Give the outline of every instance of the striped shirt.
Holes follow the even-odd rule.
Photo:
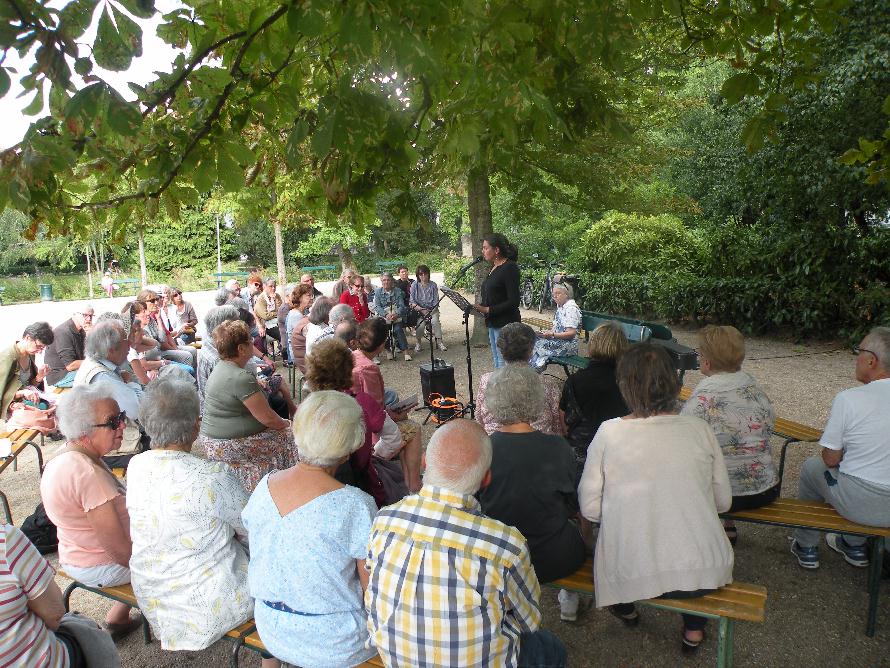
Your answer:
[[[24,667],[35,668],[69,668],[69,659],[67,650],[46,627],[42,619],[28,609],[28,601],[44,593],[54,577],[53,569],[18,528],[7,524],[0,524],[0,668]]]
[[[536,631],[541,622],[539,584],[531,564],[526,540],[516,529],[483,515],[476,498],[425,485],[419,493],[380,510],[372,526],[368,560],[370,579],[366,594],[369,634],[388,667],[460,666],[464,668],[518,665],[520,634]]]

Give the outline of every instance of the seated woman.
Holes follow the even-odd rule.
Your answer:
[[[273,470],[287,468],[294,463],[295,451],[289,420],[280,417],[271,407],[256,377],[244,368],[255,352],[247,324],[239,320],[222,322],[213,332],[213,339],[220,358],[208,378],[204,392],[204,410],[201,423],[200,438],[208,459],[230,464],[247,492],[252,492],[263,475]],[[289,400],[289,389],[284,379],[279,377],[281,384],[279,391],[287,394]]]
[[[251,535],[251,556],[249,566],[250,594],[256,599],[255,621],[264,645],[272,655],[295,666],[356,666],[377,655],[376,649],[366,647],[368,633],[363,598],[369,577],[365,565],[370,528],[377,509],[373,499],[358,489],[339,483],[333,474],[365,441],[362,411],[356,400],[341,392],[315,390],[300,406],[293,425],[299,451],[297,465],[265,476],[257,486],[241,516]]]
[[[569,375],[564,384],[559,406],[563,414],[568,434],[567,439],[574,449],[581,468],[586,458],[588,448],[601,423],[606,420],[627,415],[629,411],[619,390],[615,376],[616,364],[621,355],[630,347],[623,330],[618,323],[611,321],[598,326],[590,336],[587,349],[590,362],[586,368]]]
[[[578,332],[581,325],[581,311],[573,299],[573,290],[570,284],[564,283],[555,283],[552,287],[552,297],[557,306],[553,324],[553,329],[539,332],[532,357],[528,363],[539,372],[545,368],[549,357],[578,355]]]
[[[306,356],[310,354],[315,343],[329,327],[329,315],[331,310],[336,303],[332,299],[325,297],[320,297],[315,299],[310,310],[308,324],[305,330]]]
[[[591,444],[579,487],[579,502],[584,518],[601,523],[595,553],[594,578],[597,607],[606,607],[628,625],[634,626],[640,621],[633,602],[653,598],[695,598],[710,592],[732,581],[733,553],[717,515],[731,507],[731,489],[721,451],[711,428],[702,419],[677,414],[680,385],[670,357],[664,348],[651,344],[635,344],[622,356],[617,366],[618,386],[632,414],[603,422]],[[694,651],[703,639],[707,618],[683,614],[682,650]]]
[[[226,321],[235,321],[239,319],[239,312],[237,308],[228,304],[216,306],[207,311],[204,318],[206,337],[202,342],[202,346],[198,351],[198,364],[196,377],[199,400],[203,411],[203,407],[207,382],[212,372],[219,360],[219,355],[214,343],[212,334],[218,325]]]
[[[195,335],[198,323],[197,313],[191,303],[185,301],[182,293],[178,288],[170,286],[168,292],[171,302],[168,306],[168,314],[173,327],[171,335],[177,344],[184,346],[195,341]]]
[[[372,318],[363,322],[358,326],[356,338],[357,349],[352,352],[354,365],[352,370],[353,388],[355,392],[366,392],[385,408],[388,415],[399,430],[400,440],[396,445],[402,465],[405,480],[411,493],[418,492],[421,486],[421,462],[422,454],[420,425],[408,418],[412,408],[408,407],[401,411],[391,410],[390,406],[399,400],[396,391],[385,389],[382,374],[378,366],[373,361],[382,351],[386,345],[389,328],[382,318]]]
[[[0,652],[5,666],[43,666],[80,668],[85,666],[84,650],[70,629],[61,591],[53,578],[54,572],[50,564],[19,529],[9,524],[0,524],[0,590],[4,591],[0,605]],[[100,648],[116,657],[117,653],[109,639],[107,648]],[[95,634],[102,633],[96,627]]]
[[[428,325],[426,320],[421,320],[420,317],[428,317],[435,342],[440,351],[446,351],[440,321],[439,309],[437,305],[439,297],[437,283],[430,281],[430,268],[424,264],[417,265],[416,274],[417,280],[410,284],[410,289],[409,309],[417,315],[415,352],[421,351],[423,341]]]
[[[400,450],[402,442],[398,430],[388,417],[381,404],[369,394],[363,391],[356,391],[352,386],[353,356],[345,343],[337,338],[319,342],[312,354],[307,359],[307,382],[316,390],[336,390],[353,396],[362,408],[366,428],[364,444],[351,455],[347,465],[337,472],[337,478],[342,482],[357,486],[373,496],[379,507],[390,504],[402,498],[408,493],[402,468],[398,462],[392,460]],[[387,423],[393,427],[393,434],[383,431]],[[384,440],[378,440],[374,446],[374,439],[381,435],[387,436]]]
[[[349,289],[342,292],[339,298],[339,303],[349,305],[353,310],[356,322],[360,323],[370,317],[370,311],[367,296],[364,290],[364,277],[360,275],[355,275],[350,279],[351,283]]]
[[[292,292],[290,296],[291,309],[288,314],[285,325],[289,357],[291,361],[295,364],[301,373],[305,374],[306,338],[306,328],[309,323],[308,313],[314,299],[311,286],[300,284]]]
[[[140,421],[151,438],[152,449],[133,458],[127,470],[126,506],[129,514],[132,555],[129,562],[133,589],[142,610],[164,650],[200,650],[209,646],[231,629],[253,617],[253,602],[247,588],[248,555],[245,548],[246,532],[239,517],[249,497],[229,466],[190,454],[199,430],[199,400],[194,385],[184,371],[176,371],[150,383],[140,404]]]
[[[290,363],[289,340],[286,329],[286,321],[289,313],[293,307],[290,300],[292,293],[298,284],[290,283],[285,286],[282,300],[277,313],[277,323],[279,336],[278,341],[281,347],[284,364]]]
[[[744,338],[736,328],[729,326],[706,326],[698,332],[700,369],[705,378],[699,383],[682,409],[681,414],[699,417],[710,425],[722,450],[724,461],[727,467],[733,495],[731,512],[758,508],[773,502],[779,497],[780,485],[770,450],[770,434],[775,421],[775,413],[771,402],[752,376],[740,369],[745,356]],[[725,520],[724,527],[732,545],[737,541],[737,531],[732,520]]]
[[[501,328],[496,344],[505,365],[528,366],[535,342],[535,331],[529,326],[523,323],[508,323]],[[532,424],[535,429],[547,434],[562,435],[564,432],[559,407],[561,389],[555,379],[545,376],[539,376],[539,382],[543,383],[546,398],[542,411]],[[476,419],[490,436],[501,426],[487,408],[485,397],[486,387],[492,372],[487,372],[480,377],[476,400],[477,404]]]
[[[20,340],[4,350],[0,352],[0,402],[0,426],[5,422],[5,429],[10,431],[20,428],[34,428],[45,434],[53,432],[56,426],[55,406],[41,399],[38,386],[42,383],[49,368],[46,364],[38,369],[35,362],[35,355],[53,343],[55,337],[52,329],[47,322],[37,322],[26,327]]]
[[[571,521],[578,513],[576,486],[577,466],[573,451],[563,437],[541,433],[530,424],[542,411],[545,398],[544,390],[535,372],[527,367],[507,365],[492,373],[487,386],[487,407],[501,427],[491,435],[492,450],[491,482],[477,494],[484,514],[517,528],[528,541],[532,565],[540,582],[545,583],[565,577],[575,572],[586,560],[586,550],[578,524]],[[562,590],[559,595],[562,620],[573,621],[577,618],[579,599],[577,594]]]
[[[173,339],[169,331],[161,322],[159,316],[162,297],[152,290],[142,289],[135,299],[147,310],[146,323],[143,328],[143,332],[158,342],[158,349],[154,351],[146,351],[146,360],[167,359],[192,368],[192,375],[196,366],[197,350],[189,346],[179,346]]]
[[[59,562],[61,568],[71,577],[89,586],[98,587],[119,585],[130,582],[129,560],[131,555],[129,520],[125,503],[125,490],[121,483],[102,462],[101,457],[121,447],[126,419],[106,384],[76,385],[61,397],[58,406],[59,429],[67,440],[63,450],[47,462],[40,483],[40,494],[48,517],[57,526]],[[139,627],[142,618],[129,619],[129,606],[116,602],[106,615],[105,626],[116,640]]]

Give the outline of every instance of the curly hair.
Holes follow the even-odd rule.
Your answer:
[[[504,361],[508,363],[517,362],[527,362],[531,357],[535,345],[536,337],[534,330],[528,324],[515,322],[502,326],[496,344],[503,357]]]
[[[311,354],[306,357],[306,380],[313,391],[326,390],[333,390],[342,391],[351,388],[353,384],[352,372],[353,368],[353,360],[352,353],[342,340],[335,338],[317,342],[313,348]]]
[[[299,306],[300,302],[305,295],[313,293],[313,287],[307,284],[298,284],[291,292],[289,296],[289,303],[292,308],[296,308]]]
[[[232,360],[238,356],[238,349],[241,344],[250,344],[252,341],[248,327],[241,319],[234,321],[225,321],[221,323],[213,330],[212,335],[215,346],[221,359]]]

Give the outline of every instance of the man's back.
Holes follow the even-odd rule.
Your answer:
[[[525,538],[515,529],[483,515],[472,495],[462,495],[426,485],[419,493],[380,510],[372,526],[368,563],[370,579],[366,596],[369,630],[373,641],[390,666],[515,666],[518,660],[520,635],[538,629],[541,617],[538,605],[541,590],[531,564]]]
[[[840,464],[840,472],[884,486],[890,486],[890,398],[890,379],[880,379],[841,392],[835,398],[827,425],[820,441],[823,446],[835,450],[843,450],[844,454]]]

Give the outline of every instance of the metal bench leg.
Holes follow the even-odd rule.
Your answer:
[[[720,617],[718,625],[718,633],[717,664],[718,668],[732,668],[733,662],[733,648],[734,620],[724,617]]]
[[[881,577],[884,546],[884,537],[874,537],[868,539],[870,550],[868,586],[869,600],[866,633],[867,637],[873,637],[875,632],[879,590]]]
[[[230,664],[231,668],[239,668],[239,654],[240,650],[243,645],[243,639],[238,639],[234,644],[230,657]]]
[[[70,597],[72,593],[75,589],[79,588],[80,584],[76,581],[72,581],[66,588],[63,594],[63,601],[66,612],[70,612]]]
[[[13,524],[13,521],[10,507],[6,495],[0,490],[0,500],[3,506],[6,518],[8,524]]]
[[[781,497],[781,485],[782,485],[787,449],[790,444],[794,442],[798,442],[798,440],[793,438],[789,438],[785,440],[782,446],[781,451],[780,461],[778,473],[779,485],[779,494]]]

